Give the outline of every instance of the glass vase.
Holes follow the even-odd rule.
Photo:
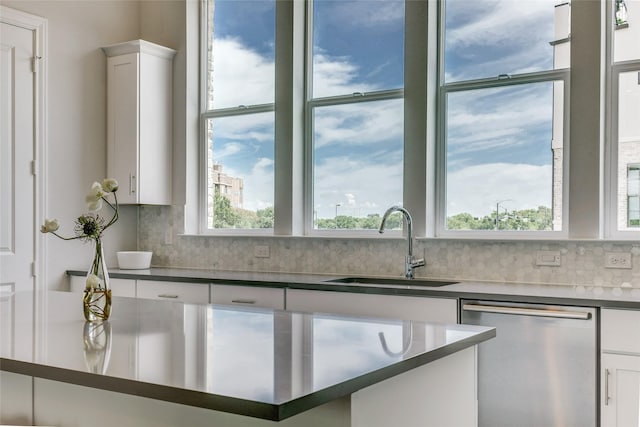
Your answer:
[[[101,241],[98,237],[95,241],[95,253],[87,274],[85,288],[83,295],[83,310],[85,319],[90,322],[100,322],[108,319],[110,315],[112,298],[111,291],[109,284],[109,278],[105,260]]]
[[[109,365],[111,349],[111,326],[109,321],[101,322],[85,322],[83,330],[84,356],[87,368],[89,372],[99,374],[105,374]]]

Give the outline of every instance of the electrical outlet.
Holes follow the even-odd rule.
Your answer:
[[[561,266],[561,258],[560,251],[536,251],[536,266]]]
[[[605,253],[605,268],[609,268],[630,269],[632,268],[631,257],[631,253],[621,253],[616,252],[612,253]]]
[[[254,257],[259,258],[269,258],[270,256],[270,250],[269,246],[265,245],[261,245],[259,246],[255,246],[254,249]]]
[[[172,245],[173,243],[173,229],[172,227],[168,227],[165,231],[164,241],[165,245]]]

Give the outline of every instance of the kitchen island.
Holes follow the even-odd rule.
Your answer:
[[[495,336],[495,328],[332,315],[201,304],[187,304],[141,299],[115,298],[112,319],[100,325],[85,323],[77,293],[48,292],[40,294],[17,293],[3,297],[0,303],[0,397],[3,418],[49,425],[185,425],[260,426],[267,425],[302,426],[475,425],[477,419],[475,355],[476,345]],[[36,317],[30,310],[36,300]]]

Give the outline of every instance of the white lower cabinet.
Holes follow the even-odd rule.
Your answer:
[[[137,297],[140,298],[178,301],[186,303],[191,303],[206,304],[210,302],[209,291],[209,286],[201,283],[176,282],[148,280],[137,280]]]
[[[128,279],[110,278],[109,282],[112,292],[112,296],[132,297],[136,297],[136,281]],[[69,276],[70,286],[70,292],[83,292],[85,288],[85,276]]]
[[[457,300],[453,298],[441,298],[370,294],[324,291],[315,291],[292,289],[287,289],[286,296],[287,310],[350,315],[393,318],[454,324],[458,321],[457,308]]]
[[[33,381],[31,377],[8,372],[0,372],[0,425],[33,425]]]
[[[217,284],[211,284],[211,303],[216,304],[232,305],[254,307],[269,308],[279,310],[285,310],[285,292],[284,288],[276,288],[249,286],[244,286]]]
[[[615,354],[605,354],[601,358],[602,379],[601,410],[601,427],[610,427],[636,426],[640,425],[640,356]]]
[[[640,311],[629,310],[603,309],[601,315],[601,427],[640,426]]]

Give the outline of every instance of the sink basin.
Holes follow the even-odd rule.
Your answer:
[[[439,287],[457,283],[458,282],[447,281],[414,279],[394,278],[357,277],[343,277],[345,278],[340,278],[328,280],[325,282],[352,284],[367,284],[390,285],[418,286],[431,287]]]

